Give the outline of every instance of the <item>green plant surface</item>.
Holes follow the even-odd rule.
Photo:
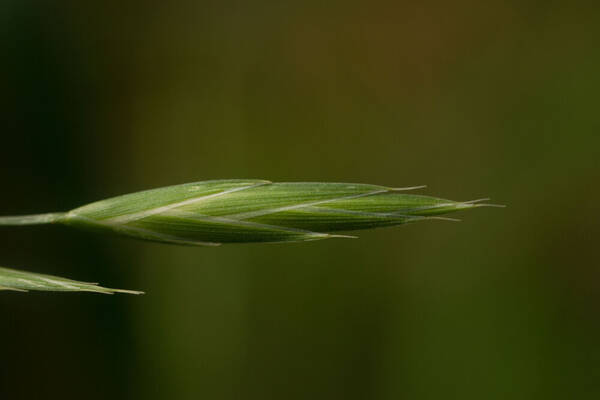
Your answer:
[[[331,232],[345,231],[392,226],[432,219],[448,219],[439,215],[460,210],[494,205],[480,203],[486,199],[462,202],[421,195],[408,194],[403,192],[423,187],[393,188],[362,184],[328,183],[273,183],[262,180],[216,180],[178,185],[134,193],[96,202],[67,212],[20,216],[0,217],[0,226],[23,225],[58,224],[171,244],[217,246],[223,243],[276,242],[303,242],[337,237],[350,238],[354,237]],[[105,293],[123,292],[136,294],[140,292],[104,288],[91,283],[86,283],[50,276],[0,268],[0,290],[87,291]]]
[[[93,292],[107,294],[121,293],[134,294],[143,294],[143,292],[137,291],[114,289],[102,287],[94,283],[81,282],[59,277],[5,268],[0,267],[0,290],[6,290],[26,292],[31,290],[36,291],[80,292]]]
[[[85,229],[119,234],[146,240],[185,245],[202,245],[215,246],[226,243],[271,242],[294,242],[318,240],[336,237],[353,237],[332,233],[337,232],[400,225],[424,220],[443,219],[438,216],[460,210],[487,206],[479,200],[462,202],[421,195],[409,194],[403,192],[422,187],[394,188],[362,184],[330,183],[274,183],[263,180],[216,180],[178,185],[125,195],[93,203],[68,212],[0,218],[0,225],[24,225],[56,223]]]

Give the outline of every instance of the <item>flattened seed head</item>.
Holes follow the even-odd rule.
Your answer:
[[[476,201],[458,202],[427,196],[403,193],[421,187],[401,188],[388,188],[374,185],[335,183],[273,183],[262,180],[220,180],[184,184],[130,194],[97,202],[68,212],[58,222],[90,229],[114,232],[147,240],[187,245],[204,245],[215,246],[221,243],[260,242],[282,242],[305,241],[348,236],[331,234],[331,232],[372,228],[397,225],[430,219],[441,219],[439,215],[463,209],[485,206]]]

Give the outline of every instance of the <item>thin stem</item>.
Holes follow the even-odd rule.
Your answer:
[[[0,217],[0,225],[8,226],[27,225],[35,225],[48,224],[56,222],[63,218],[65,215],[65,213],[48,213],[44,214],[40,214],[19,216],[12,216]]]

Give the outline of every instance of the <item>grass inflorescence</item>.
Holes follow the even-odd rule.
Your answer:
[[[278,242],[297,242],[354,237],[337,232],[392,226],[428,220],[451,219],[441,215],[461,210],[493,205],[484,203],[485,199],[470,201],[454,201],[406,192],[423,187],[394,188],[362,184],[330,183],[274,183],[263,180],[216,180],[178,185],[144,191],[103,200],[65,212],[32,215],[0,217],[0,225],[24,225],[57,224],[170,244],[217,246],[223,243]],[[118,291],[78,282],[28,273],[23,277],[15,270],[0,269],[0,288],[27,290],[81,290],[111,293]]]
[[[460,210],[489,205],[476,201],[459,202],[405,192],[411,188],[392,188],[362,184],[326,183],[273,183],[262,180],[218,180],[172,186],[125,195],[93,203],[68,212],[0,218],[0,225],[20,225],[53,223],[119,234],[152,241],[189,245],[218,245],[222,243],[307,241],[346,236],[334,232],[391,226],[432,219],[442,219],[440,215]]]

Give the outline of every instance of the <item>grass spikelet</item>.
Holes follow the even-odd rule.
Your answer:
[[[338,232],[392,226],[432,219],[444,219],[440,215],[466,209],[489,206],[478,201],[459,202],[405,192],[422,187],[392,188],[362,184],[328,183],[273,183],[262,180],[217,180],[178,185],[134,193],[97,202],[67,212],[15,217],[0,217],[0,225],[59,224],[91,230],[115,233],[140,239],[185,245],[199,245],[216,246],[223,243],[262,242],[290,242],[307,241],[349,236],[334,234]]]
[[[102,287],[94,283],[81,282],[54,276],[16,270],[0,267],[0,290],[6,290],[26,292],[31,290],[38,291],[84,292],[93,292],[107,294],[121,293],[134,294],[143,294],[143,292],[108,288]]]

